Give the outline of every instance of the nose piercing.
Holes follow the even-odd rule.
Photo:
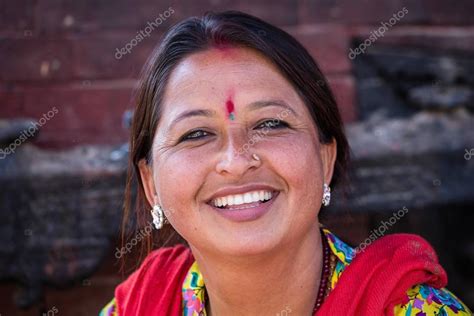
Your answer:
[[[254,153],[253,155],[252,153],[252,158],[257,161],[260,161],[260,158]]]

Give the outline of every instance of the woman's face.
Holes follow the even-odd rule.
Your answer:
[[[191,55],[177,65],[168,82],[162,106],[162,115],[154,138],[152,164],[141,163],[140,168],[148,200],[152,204],[158,203],[164,209],[170,223],[195,249],[217,254],[246,255],[276,251],[281,246],[299,242],[312,229],[318,226],[317,216],[321,205],[323,183],[330,183],[335,156],[335,143],[324,145],[319,142],[316,128],[304,103],[288,81],[264,58],[251,50],[240,48],[226,48],[209,50]],[[257,154],[260,160],[253,159],[252,154]]]

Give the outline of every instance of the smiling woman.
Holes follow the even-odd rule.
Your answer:
[[[321,208],[329,204],[331,188],[344,183],[349,151],[337,105],[323,75],[309,53],[289,34],[252,16],[237,12],[225,12],[219,14],[209,13],[200,18],[190,18],[173,27],[149,60],[144,73],[133,121],[125,222],[125,228],[131,215],[136,212],[139,225],[144,226],[152,220],[159,231],[145,241],[149,253],[139,269],[116,289],[115,298],[102,310],[102,315],[277,315],[284,312],[300,315],[469,315],[469,310],[446,289],[446,276],[430,246],[420,237],[409,235],[392,235],[376,241],[359,254],[321,226],[318,219]],[[153,238],[168,238],[172,233],[180,235],[186,244],[152,250]],[[135,204],[131,197],[134,182],[139,187]]]

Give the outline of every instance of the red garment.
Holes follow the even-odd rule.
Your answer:
[[[327,298],[316,315],[347,316],[372,316],[384,315],[393,316],[395,305],[407,303],[406,298],[406,291],[415,285],[424,284],[437,288],[443,288],[447,283],[447,275],[438,262],[436,254],[428,242],[419,236],[406,234],[393,234],[377,240],[363,252],[356,255],[352,262],[344,270],[335,288]]]
[[[385,236],[376,241],[353,259],[352,263],[345,268],[335,288],[315,315],[346,316],[371,316],[386,315],[393,316],[394,306],[404,302],[406,291],[414,285],[423,284],[438,288],[444,287],[447,282],[447,277],[445,272],[439,264],[435,253],[430,245],[422,238],[414,235],[402,234]],[[184,246],[180,245],[172,248],[165,248],[152,252],[146,259],[139,269],[132,274],[127,280],[118,286],[115,292],[118,308],[118,315],[123,316],[150,315],[159,315],[182,316],[182,284],[194,260],[191,251]]]
[[[128,279],[117,287],[115,291],[115,298],[117,299],[118,311],[118,315],[122,316],[153,315],[168,315],[173,316],[182,314],[182,285],[189,269],[194,261],[191,251],[186,247],[181,244],[172,248],[163,248],[152,252],[147,257],[139,269],[130,275]]]

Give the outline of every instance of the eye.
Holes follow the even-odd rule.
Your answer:
[[[262,122],[255,128],[259,129],[268,128],[274,129],[285,128],[289,126],[288,123],[278,119],[270,119]]]
[[[195,140],[203,138],[211,134],[203,130],[195,130],[186,134],[180,138],[179,142],[191,140]]]

